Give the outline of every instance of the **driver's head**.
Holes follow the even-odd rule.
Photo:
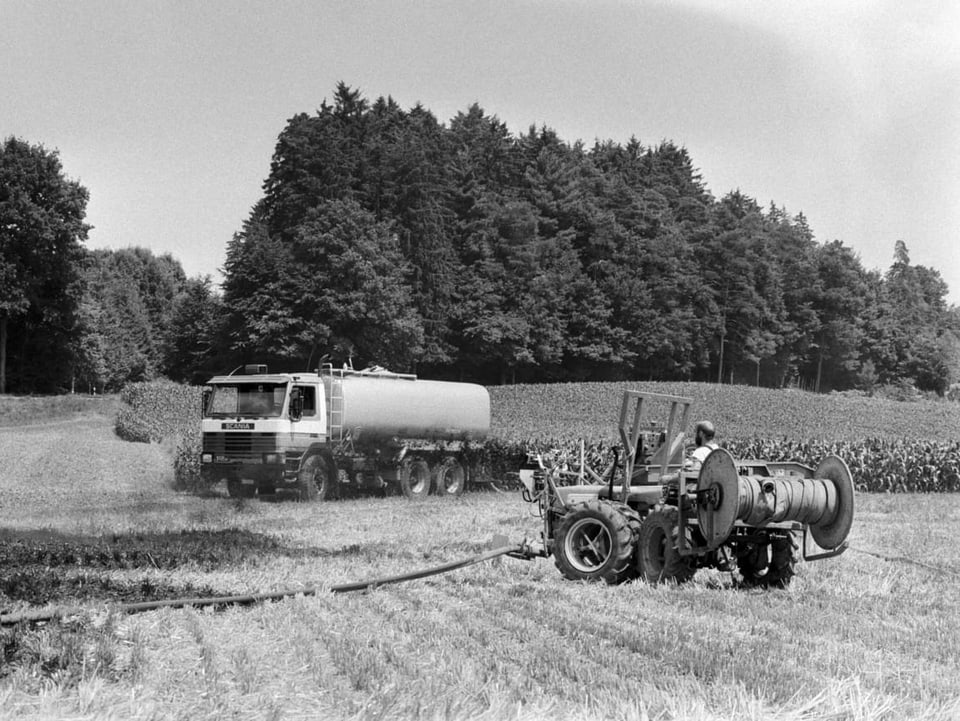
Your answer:
[[[712,441],[715,435],[715,429],[712,423],[704,420],[697,423],[695,431],[695,439],[698,446],[703,445],[708,442]]]

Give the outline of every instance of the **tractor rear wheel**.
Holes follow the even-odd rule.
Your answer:
[[[630,567],[625,573],[622,580],[626,581],[631,580],[635,580],[641,576],[639,547],[640,530],[642,526],[642,521],[639,515],[632,509],[628,506],[624,506],[620,509],[625,515],[633,537],[633,554],[630,561]]]
[[[455,457],[447,457],[437,469],[436,476],[436,491],[439,495],[446,496],[461,496],[466,486],[466,472],[462,464]]]
[[[630,577],[634,568],[633,560],[636,541],[633,528],[627,516],[612,504],[601,501],[589,501],[576,506],[562,518],[556,530],[554,552],[556,566],[567,579],[591,581],[602,580],[609,584],[619,583]]]
[[[744,584],[748,586],[771,588],[787,588],[795,573],[797,545],[792,535],[783,537],[772,537],[769,543],[755,544],[747,544],[737,550],[737,565]]]
[[[425,460],[418,458],[404,460],[399,472],[400,485],[403,495],[412,499],[424,498],[428,495],[431,487],[431,473],[429,465]]]
[[[315,454],[306,458],[301,465],[298,475],[297,486],[301,501],[327,500],[333,496],[337,480],[337,472],[335,466],[331,460],[321,455]]]
[[[691,556],[681,556],[678,549],[679,517],[677,508],[668,506],[651,511],[644,519],[640,527],[639,546],[639,567],[641,576],[649,583],[658,583],[670,581],[681,583],[689,581],[694,575],[696,570],[695,559]]]

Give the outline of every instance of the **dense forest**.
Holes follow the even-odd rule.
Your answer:
[[[11,137],[0,147],[0,391],[115,390],[127,382],[163,376],[191,382],[255,359],[278,368],[307,369],[325,360],[491,383],[579,380],[692,380],[825,390],[893,386],[943,393],[960,378],[960,310],[947,304],[948,289],[937,270],[911,263],[905,240],[876,238],[890,245],[892,263],[885,272],[864,269],[858,255],[838,239],[818,243],[804,217],[772,204],[765,207],[738,189],[716,199],[707,189],[686,149],[671,143],[566,142],[546,126],[515,135],[476,103],[443,125],[422,105],[404,111],[390,98],[368,99],[342,83],[316,112],[297,114],[281,130],[260,199],[227,245],[222,289],[206,278],[187,278],[178,260],[140,248],[90,251],[84,248],[86,189],[65,178],[56,153]]]

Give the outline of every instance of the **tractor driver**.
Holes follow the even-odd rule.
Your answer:
[[[712,423],[708,421],[699,421],[695,428],[695,436],[696,448],[685,456],[682,469],[683,473],[698,473],[703,463],[713,450],[719,448],[718,444],[714,441],[715,429]],[[661,483],[671,483],[677,481],[680,477],[680,472],[663,475]]]
[[[714,441],[715,433],[715,428],[711,422],[705,420],[697,423],[695,430],[695,439],[696,447],[689,455],[685,461],[684,466],[684,471],[693,471],[698,470],[704,461],[711,452],[720,446]]]

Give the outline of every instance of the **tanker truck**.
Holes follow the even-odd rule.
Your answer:
[[[212,377],[206,385],[203,401],[201,475],[208,484],[224,481],[231,497],[250,497],[285,490],[295,491],[303,501],[337,498],[346,489],[387,491],[398,488],[408,498],[422,497],[433,491],[442,495],[460,495],[475,471],[473,460],[490,427],[490,398],[483,385],[418,379],[415,375],[390,372],[378,367],[365,370],[339,369],[326,364],[315,372],[269,373],[266,365],[246,365],[226,375]]]

